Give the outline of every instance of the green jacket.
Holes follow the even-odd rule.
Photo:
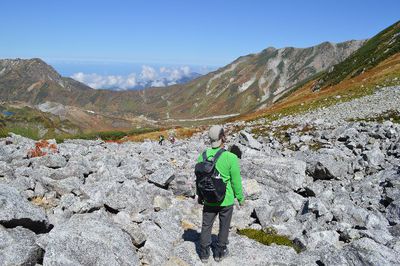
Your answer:
[[[226,151],[221,154],[216,164],[216,168],[222,177],[223,180],[226,184],[226,192],[225,197],[223,201],[218,203],[209,203],[205,202],[204,204],[210,206],[230,206],[234,204],[234,198],[236,198],[240,203],[244,201],[244,198],[242,190],[242,181],[240,173],[240,169],[238,157],[234,154],[228,151]],[[213,157],[217,153],[220,148],[214,148],[210,149],[207,149],[207,157]],[[201,162],[203,161],[202,154],[200,154],[197,161]]]

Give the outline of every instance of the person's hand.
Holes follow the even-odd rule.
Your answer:
[[[239,206],[242,207],[246,206],[245,205],[245,201],[243,198],[243,200],[239,202]]]

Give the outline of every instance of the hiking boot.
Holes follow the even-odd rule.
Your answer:
[[[226,246],[224,247],[217,247],[214,255],[214,259],[216,262],[220,262],[221,261],[229,255],[229,251],[227,247]]]
[[[203,263],[207,263],[210,255],[210,248],[209,246],[207,247],[201,247],[200,250],[200,258]]]

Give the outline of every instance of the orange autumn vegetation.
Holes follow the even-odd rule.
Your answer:
[[[31,158],[44,156],[49,152],[54,153],[58,152],[58,149],[56,144],[51,144],[46,140],[41,140],[35,143],[35,147],[29,150],[26,157]]]

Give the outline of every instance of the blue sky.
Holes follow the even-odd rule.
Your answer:
[[[88,62],[105,62],[123,64],[128,63],[158,65],[168,64],[175,65],[222,66],[242,55],[257,52],[269,46],[280,47],[288,46],[307,47],[327,40],[337,42],[353,39],[364,39],[372,36],[381,30],[399,20],[400,0],[386,0],[374,1],[370,0],[302,1],[266,1],[204,0],[198,1],[190,0],[128,1],[74,0],[62,1],[48,0],[32,1],[13,0],[0,3],[0,58],[24,58],[39,57],[58,66],[65,75],[80,69],[67,71],[66,62],[71,66],[71,62],[76,63],[76,69]]]
[[[360,39],[367,38],[400,19],[400,1],[374,1],[368,0],[350,1],[228,1],[210,0],[192,1],[188,0],[132,1],[92,1],[88,0],[48,1],[14,0],[1,2],[0,31],[0,57],[39,57],[50,59],[106,60],[207,65],[224,65],[241,55],[257,52],[269,46],[281,47],[286,46],[306,47],[327,40],[336,42],[351,39]]]

